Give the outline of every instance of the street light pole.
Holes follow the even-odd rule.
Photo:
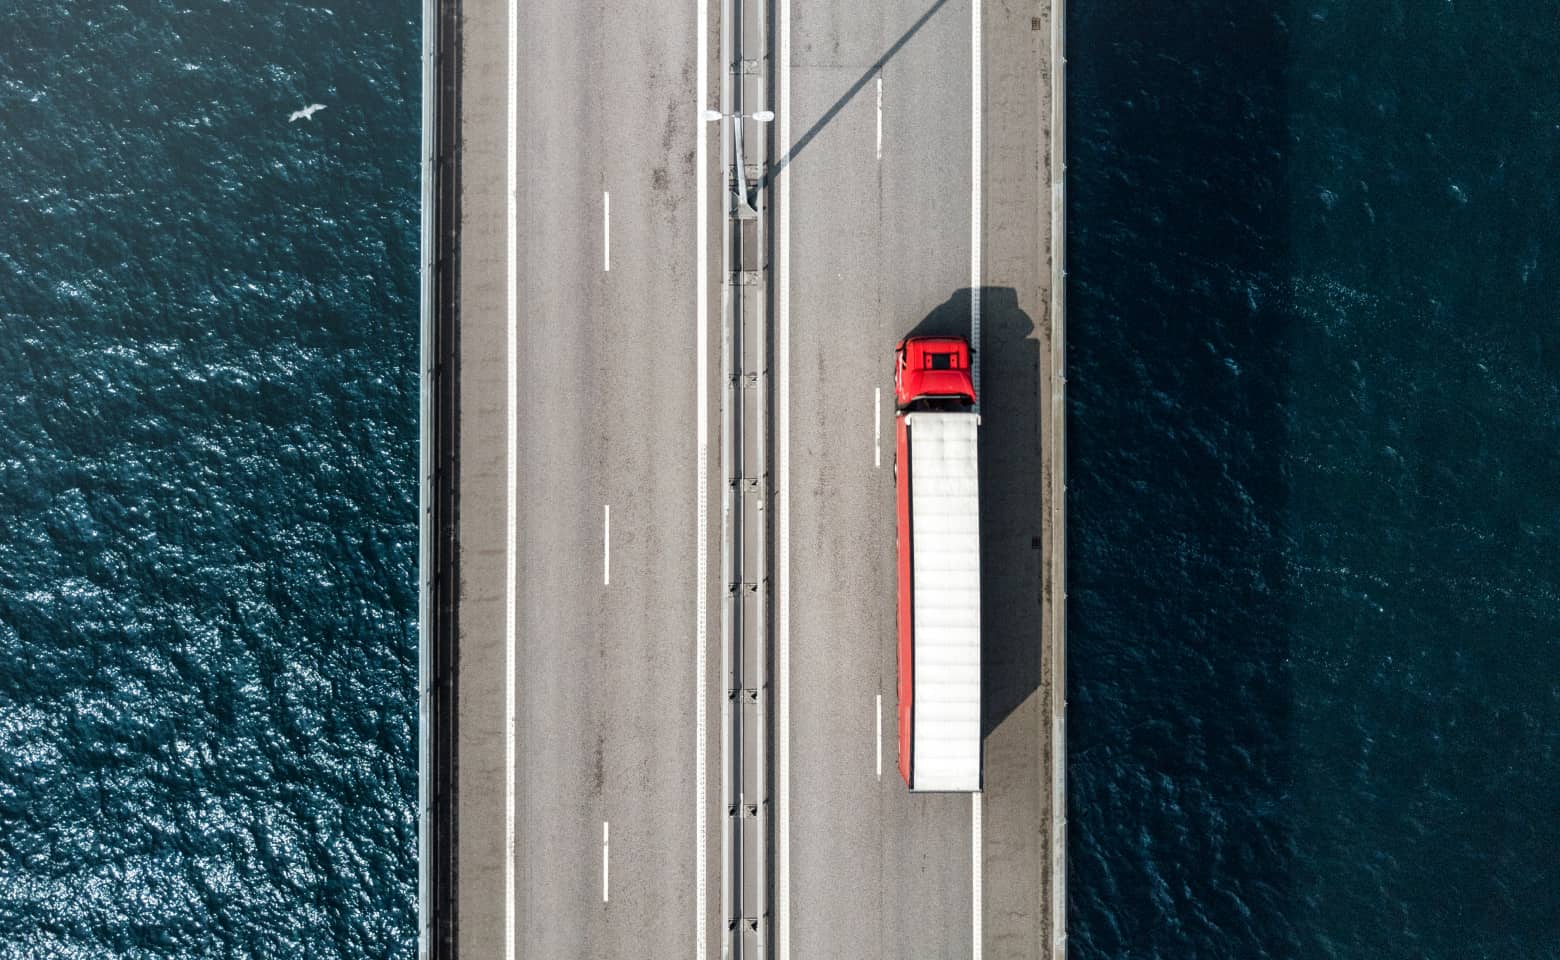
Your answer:
[[[743,141],[741,123],[744,118],[751,119],[757,122],[768,123],[774,119],[774,112],[769,110],[760,111],[750,114],[723,114],[719,110],[709,109],[702,114],[705,120],[711,122],[717,122],[729,117],[732,121],[737,186],[735,207],[739,219],[751,219],[757,216],[747,186],[742,148]]]

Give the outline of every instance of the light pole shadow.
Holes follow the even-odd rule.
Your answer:
[[[757,184],[757,190],[767,189],[774,177],[794,160],[834,117],[838,114],[929,21],[949,0],[935,0],[931,7],[914,22],[846,91],[807,131],[767,169]]]

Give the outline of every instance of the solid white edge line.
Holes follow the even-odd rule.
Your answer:
[[[602,834],[602,900],[604,904],[609,902],[609,822],[604,820]]]
[[[971,250],[970,273],[971,295],[971,345],[973,354],[971,364],[972,381],[976,392],[976,410],[980,408],[981,394],[981,281],[982,179],[982,75],[981,0],[973,0],[971,7],[972,11],[971,162]]]
[[[881,160],[882,156],[883,80],[881,74],[876,79],[876,159]]]
[[[695,960],[707,960],[707,825],[706,802],[707,709],[705,691],[707,663],[707,611],[706,607],[708,515],[707,491],[708,475],[708,379],[707,143],[706,124],[701,116],[708,99],[708,0],[696,0],[696,102],[691,119],[695,125],[696,219],[696,455],[697,497],[695,684],[695,885]]]
[[[971,80],[971,312],[972,379],[976,392],[978,411],[981,395],[981,281],[982,181],[982,6],[983,0],[971,0],[972,73]],[[983,907],[982,794],[976,791],[972,796],[971,818],[972,828],[972,959],[981,960],[983,952]]]
[[[603,256],[604,272],[610,272],[610,193],[603,190]]]
[[[604,505],[604,527],[603,550],[603,585],[610,585],[610,505]]]
[[[881,780],[882,770],[882,696],[880,692],[876,696],[876,733],[875,737],[876,771],[877,780]]]
[[[876,387],[874,405],[874,468],[881,468],[881,387]]]
[[[517,0],[508,0],[507,124],[508,128],[506,174],[507,300],[506,493],[506,605],[505,628],[506,669],[506,736],[505,911],[505,960],[515,960],[516,852],[515,814],[516,798],[516,528],[517,394],[517,169],[516,148],[518,121],[517,88],[518,36]]]
[[[777,0],[779,92],[778,119],[779,150],[786,161],[777,173],[779,236],[777,275],[778,451],[777,516],[777,621],[776,630],[778,677],[778,752],[777,925],[776,960],[789,960],[790,934],[789,751],[789,279],[790,245],[789,239],[790,153],[792,146],[790,120],[790,0]]]
[[[982,844],[982,793],[978,792],[971,793],[972,803],[971,813],[972,831],[972,893],[973,941],[972,956],[973,960],[981,960],[983,949]]]

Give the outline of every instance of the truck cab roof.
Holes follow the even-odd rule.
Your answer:
[[[976,401],[971,372],[971,351],[968,341],[960,337],[906,337],[896,346],[895,387],[897,408],[903,410],[922,400],[950,400],[972,406]]]

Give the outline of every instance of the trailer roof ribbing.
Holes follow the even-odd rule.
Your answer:
[[[906,415],[910,435],[914,643],[912,773],[914,790],[973,791],[980,789],[980,707],[981,693],[980,570],[977,443],[977,413],[915,413]]]

